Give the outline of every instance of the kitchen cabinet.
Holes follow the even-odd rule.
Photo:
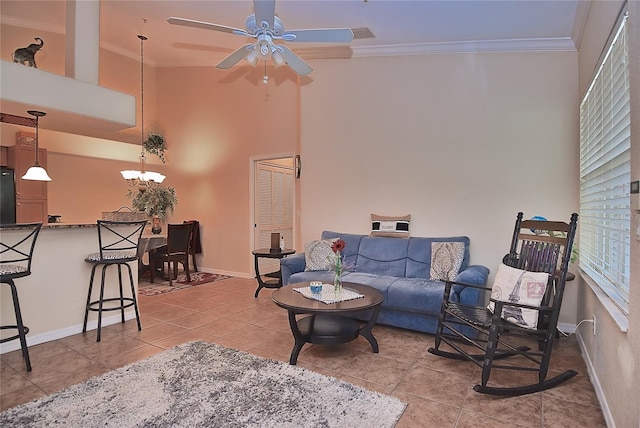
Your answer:
[[[35,135],[23,132],[17,133],[17,140],[16,145],[8,147],[8,167],[15,169],[16,205],[16,223],[37,222],[42,222],[46,224],[48,219],[47,212],[47,182],[27,180],[21,178],[34,163],[35,159]],[[40,165],[46,169],[47,165],[46,149],[39,148],[38,153],[38,158]]]

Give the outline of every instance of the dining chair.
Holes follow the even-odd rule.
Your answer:
[[[193,227],[192,234],[189,247],[189,252],[191,256],[193,271],[196,272],[198,271],[196,258],[196,254],[202,253],[202,249],[200,237],[200,229],[198,220],[186,220],[182,223],[192,223]]]
[[[188,281],[190,282],[191,278],[189,266],[189,254],[190,244],[192,237],[193,223],[185,223],[181,224],[171,224],[167,225],[167,245],[158,249],[152,254],[150,252],[150,282],[153,284],[157,268],[161,267],[164,273],[165,262],[167,266],[167,273],[169,280],[169,285],[173,286],[173,279],[177,279],[178,269],[178,263],[183,264],[185,273]]]

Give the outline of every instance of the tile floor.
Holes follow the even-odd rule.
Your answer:
[[[475,365],[465,362],[455,362],[429,354],[427,350],[433,343],[433,336],[384,326],[376,326],[373,331],[379,343],[380,354],[373,354],[368,343],[362,338],[345,345],[328,346],[306,345],[299,357],[298,365],[370,389],[398,397],[408,405],[397,427],[577,427],[585,428],[606,426],[577,344],[575,336],[558,340],[553,360],[553,369],[575,368],[580,374],[563,385],[542,393],[512,398],[497,398],[475,393],[471,388],[479,381],[479,371]],[[287,362],[293,342],[285,310],[276,306],[269,298],[273,290],[263,289],[257,299],[253,297],[256,286],[255,280],[234,278],[153,297],[140,296],[143,330],[138,333],[134,320],[104,328],[101,343],[95,343],[95,331],[29,347],[34,371],[27,374],[19,351],[3,354],[0,358],[0,409],[5,409],[54,392],[89,378],[160,352],[175,345],[188,341],[203,340],[246,351],[261,356]]]

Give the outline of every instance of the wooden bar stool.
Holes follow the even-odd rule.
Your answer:
[[[131,268],[129,262],[138,261],[138,244],[147,220],[137,221],[119,221],[97,220],[98,230],[99,252],[90,254],[85,258],[85,262],[93,264],[87,298],[83,327],[83,333],[86,332],[89,311],[98,312],[97,343],[101,340],[102,312],[119,310],[121,314],[121,322],[125,323],[125,309],[134,306],[138,329],[140,332],[141,326],[134,281]],[[118,267],[119,297],[105,298],[104,293],[106,271],[108,267],[114,265]],[[99,296],[98,300],[91,301],[94,276],[98,266],[102,266],[102,275]],[[131,292],[131,297],[123,297],[122,266],[127,268],[129,276]]]
[[[18,292],[14,280],[31,275],[31,263],[36,241],[43,223],[30,223],[28,224],[6,224],[0,225],[0,234],[1,238],[0,247],[0,282],[9,285],[12,295],[15,315],[16,325],[0,326],[2,330],[8,329],[17,330],[17,334],[0,340],[0,344],[19,338],[23,357],[27,371],[32,371],[26,339],[26,335],[29,331],[28,327],[24,326],[19,303]]]

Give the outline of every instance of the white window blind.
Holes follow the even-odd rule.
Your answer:
[[[579,265],[609,296],[627,314],[630,280],[630,109],[628,65],[628,50],[625,13],[615,29],[614,36],[601,64],[580,106],[580,210]]]

